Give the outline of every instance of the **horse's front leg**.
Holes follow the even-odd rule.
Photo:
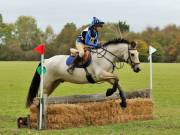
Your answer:
[[[121,87],[118,83],[119,82],[119,78],[113,74],[109,72],[103,71],[100,75],[100,79],[108,82],[113,85],[113,87],[107,90],[106,95],[107,96],[109,96],[113,94],[117,89],[118,87],[120,97],[121,97],[122,102],[120,103],[121,107],[125,108],[127,106],[126,102],[126,98],[124,93]]]
[[[106,96],[111,96],[115,91],[116,93],[116,91],[118,87],[118,80],[111,80],[113,79],[107,81],[114,86],[111,87],[113,88],[108,88],[106,92]]]
[[[101,72],[100,76],[100,80],[109,82],[109,83],[113,85],[113,87],[108,89],[107,88],[106,96],[110,96],[117,90],[119,78],[113,74],[109,72],[104,71],[102,72]]]

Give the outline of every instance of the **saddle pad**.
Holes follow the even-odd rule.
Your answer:
[[[85,68],[89,66],[91,62],[91,59],[88,60],[83,64],[82,65],[80,61],[79,64],[75,67],[80,68]],[[66,65],[68,65],[68,66],[72,64],[74,60],[75,57],[73,56],[68,56],[68,58],[66,60]]]

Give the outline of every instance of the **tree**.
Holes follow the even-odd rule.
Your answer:
[[[125,21],[123,22],[124,21],[119,21],[116,26],[117,26],[119,30],[121,30],[122,33],[127,32],[129,32],[130,28],[130,27]]]
[[[0,15],[0,26],[3,22],[3,18],[1,12]]]
[[[166,48],[166,61],[168,61],[175,62],[180,60],[179,57],[180,59],[180,38],[177,38],[175,43],[173,44],[172,44]]]
[[[38,28],[36,20],[30,16],[20,16],[15,23],[7,23],[3,22],[3,17],[0,12],[0,60],[31,60],[38,59],[39,55],[34,54],[32,50],[36,46],[41,43],[46,43],[46,58],[50,57],[57,54],[69,54],[69,48],[74,47],[76,38],[88,25],[84,25],[77,29],[75,23],[67,23],[63,28],[60,33],[56,35],[53,30],[51,26],[47,26],[45,32]],[[147,27],[144,31],[140,32],[130,32],[130,26],[126,22],[122,21],[106,23],[103,28],[99,35],[101,40],[102,44],[107,41],[116,38],[122,37],[127,39],[131,41],[136,41],[138,45],[138,51],[140,52],[139,56],[141,61],[147,61],[148,53],[148,46],[151,45],[158,50],[153,54],[153,61],[158,62],[180,62],[180,27],[176,25],[172,24],[165,27],[161,29],[158,27]]]
[[[55,35],[53,29],[50,25],[48,25],[45,31],[45,42],[49,44],[49,43],[53,43],[51,42],[55,39]]]
[[[41,39],[40,40],[41,36],[41,31],[37,28],[37,24],[35,19],[33,17],[27,16],[20,16],[15,23],[16,28],[18,32],[18,40],[20,41],[21,47],[24,50],[29,50],[33,48],[38,44],[39,44]]]
[[[102,43],[104,43],[109,40],[111,40],[115,38],[118,38],[119,37],[118,33],[114,32],[114,30],[115,32],[114,27],[112,23],[106,23],[103,27],[100,33],[100,39]]]
[[[19,45],[15,44],[11,44],[7,46],[4,46],[4,47],[0,49],[0,60],[22,60],[24,57],[24,53],[20,47]]]
[[[128,32],[128,34],[126,38],[131,41],[139,40],[143,40],[145,42],[142,38],[140,33],[130,32]]]
[[[58,48],[60,53],[65,54],[69,54],[69,49],[72,47],[74,47],[77,34],[76,29],[76,27],[74,23],[67,23],[64,27],[59,35],[57,35],[57,36],[54,43],[57,47]]]
[[[3,45],[9,45],[8,41],[9,43],[11,40],[15,40],[13,38],[12,32],[14,29],[14,25],[12,24],[3,24],[1,25],[0,26],[0,46]]]
[[[130,28],[130,26],[124,21],[125,22],[122,21],[117,22],[119,23],[115,23],[113,24],[116,32],[118,36],[121,36],[119,37],[123,38],[123,35],[127,32],[129,32]]]
[[[150,46],[151,44],[154,48],[158,49],[157,50],[152,56],[153,61],[156,62],[162,62],[164,58],[163,55],[164,57],[164,52],[161,45],[157,42],[153,41],[155,42],[151,42]]]
[[[147,57],[148,59],[148,44],[144,41],[139,39],[134,41],[137,43],[137,49],[139,53],[139,58],[141,62],[147,62],[148,61]]]

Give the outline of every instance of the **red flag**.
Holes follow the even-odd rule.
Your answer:
[[[34,47],[34,51],[36,51],[40,53],[41,55],[44,54],[44,49],[45,45],[43,44],[38,45],[35,49]]]

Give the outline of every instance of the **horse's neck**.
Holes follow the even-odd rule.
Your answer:
[[[116,62],[118,59],[115,57],[116,55],[118,57],[122,59],[124,59],[124,54],[126,54],[128,48],[127,44],[120,44],[116,45],[111,45],[107,46],[107,50],[112,53],[113,53],[115,56],[112,55],[113,54],[108,53],[107,51],[106,56],[107,57],[113,61],[114,62]]]
[[[99,65],[100,65],[101,69],[101,70],[112,71],[113,65],[112,67],[112,63],[118,62],[118,58],[117,60],[116,56],[119,57],[119,58],[124,57],[124,53],[126,53],[127,46],[125,43],[124,45],[122,44],[120,45],[109,45],[105,47],[109,52],[104,53],[106,52],[102,49],[98,49],[98,52],[100,52],[100,54],[94,53],[92,53],[93,61],[94,64],[95,62],[94,66]],[[101,56],[103,55],[104,57]],[[96,69],[98,68],[97,66]],[[114,54],[115,56],[113,56]],[[110,52],[112,53],[109,53]],[[102,58],[99,58],[100,57]]]

